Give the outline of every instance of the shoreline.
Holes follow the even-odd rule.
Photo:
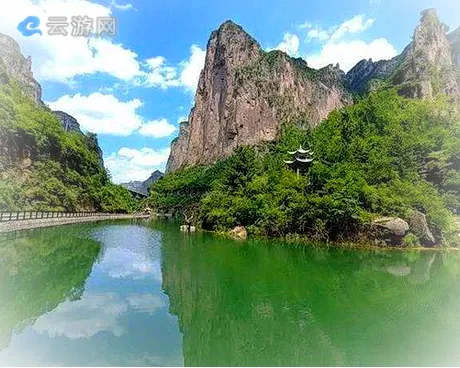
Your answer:
[[[0,234],[16,231],[33,229],[56,226],[78,223],[103,221],[107,220],[128,219],[147,219],[151,216],[143,214],[113,214],[115,215],[103,216],[91,216],[85,217],[63,218],[36,219],[0,222]]]

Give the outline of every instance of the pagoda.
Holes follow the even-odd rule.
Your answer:
[[[298,178],[301,170],[307,168],[313,160],[313,152],[310,150],[304,150],[301,145],[296,151],[287,151],[291,157],[289,160],[282,160],[287,164],[296,171]]]

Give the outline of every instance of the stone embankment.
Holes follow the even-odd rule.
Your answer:
[[[114,214],[112,215],[79,217],[59,218],[37,219],[24,220],[0,222],[0,233],[4,233],[12,231],[38,228],[85,222],[90,222],[110,220],[125,219],[147,219],[151,216],[144,214]]]

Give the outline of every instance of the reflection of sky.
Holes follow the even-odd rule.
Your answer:
[[[79,300],[63,302],[53,310],[39,317],[34,323],[19,334],[14,335],[8,348],[0,352],[0,365],[182,365],[181,336],[176,318],[168,313],[168,299],[161,289],[161,233],[147,227],[137,226],[113,226],[109,225],[98,228],[92,236],[103,245],[102,257],[93,269],[86,282],[85,291]]]
[[[67,301],[59,305],[55,310],[40,317],[33,326],[34,331],[41,333],[46,333],[51,337],[64,336],[70,339],[89,338],[103,331],[108,332],[116,336],[121,336],[126,332],[120,324],[119,319],[129,313],[139,312],[152,313],[156,310],[167,305],[161,296],[152,294],[130,294],[125,299],[121,298],[118,294],[110,292],[100,293],[94,293],[90,292],[85,294],[80,300],[71,302]]]
[[[124,227],[114,228],[110,232],[100,231],[93,236],[105,246],[103,259],[97,267],[98,271],[112,278],[128,278],[133,279],[152,278],[160,283],[162,282],[161,272],[160,251],[161,233],[147,228],[130,226],[129,232],[125,231]]]

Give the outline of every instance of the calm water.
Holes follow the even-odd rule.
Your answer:
[[[301,249],[260,242],[240,243],[220,239],[208,234],[181,235],[172,224],[137,222],[110,222],[50,228],[19,233],[0,238],[0,365],[303,365],[460,365],[460,253],[379,252]]]

